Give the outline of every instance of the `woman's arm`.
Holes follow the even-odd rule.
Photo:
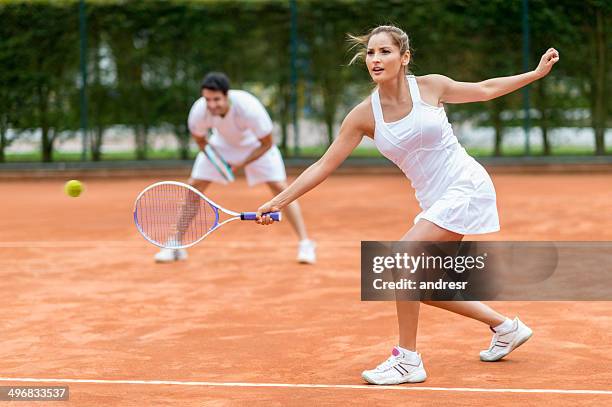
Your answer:
[[[549,48],[543,55],[537,68],[533,71],[517,75],[490,79],[476,83],[458,82],[441,75],[430,75],[430,80],[435,84],[436,92],[439,96],[439,103],[466,103],[490,100],[512,92],[527,85],[532,82],[546,76],[550,71],[553,65],[559,61],[559,52],[553,48]]]
[[[315,187],[326,179],[350,154],[360,143],[364,134],[369,134],[373,132],[372,126],[368,121],[372,121],[370,104],[363,102],[352,110],[346,117],[341,126],[338,137],[334,141],[322,157],[308,168],[285,190],[260,207],[257,212],[258,216],[258,223],[267,224],[273,223],[268,216],[262,216],[260,214],[275,211],[279,211],[290,203]]]

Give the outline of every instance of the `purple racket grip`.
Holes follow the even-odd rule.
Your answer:
[[[256,220],[256,212],[244,212],[240,215],[241,220]],[[264,215],[270,215],[271,218],[275,221],[281,221],[282,217],[281,212],[270,212],[268,213],[264,213]]]

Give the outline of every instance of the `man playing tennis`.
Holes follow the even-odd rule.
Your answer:
[[[189,130],[200,149],[192,170],[188,183],[203,192],[213,182],[224,184],[228,183],[219,170],[207,157],[203,152],[208,142],[231,166],[233,172],[243,167],[248,185],[252,186],[265,182],[275,196],[287,188],[285,168],[280,151],[274,144],[272,135],[273,123],[265,108],[255,96],[243,90],[230,90],[229,80],[224,73],[212,72],[205,76],[201,85],[201,97],[192,105],[188,119]],[[308,238],[299,206],[296,200],[287,206],[286,214],[300,240],[297,259],[301,263],[312,264],[316,262],[315,243]],[[163,249],[155,255],[156,262],[171,262],[188,258],[185,249]],[[212,131],[212,136],[207,140],[208,131]]]

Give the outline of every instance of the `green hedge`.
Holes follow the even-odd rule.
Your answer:
[[[134,129],[138,158],[147,158],[149,129],[167,127],[179,139],[182,157],[188,157],[188,134],[185,123],[189,107],[198,94],[198,83],[208,70],[227,71],[235,86],[250,89],[262,96],[274,119],[281,125],[284,146],[291,121],[290,12],[289,1],[98,1],[87,1],[88,115],[92,141],[91,157],[100,159],[105,129],[120,124]],[[372,88],[363,66],[346,66],[351,56],[346,46],[346,32],[361,33],[379,24],[393,22],[404,28],[411,36],[415,74],[442,73],[459,80],[472,81],[521,72],[521,0],[431,0],[298,0],[298,106],[301,115],[326,124],[328,142],[333,139],[333,125]],[[79,128],[79,1],[0,1],[0,7],[0,160],[4,160],[4,151],[21,133],[40,128],[42,134],[40,159],[51,162],[58,135],[76,133]],[[535,67],[543,50],[553,46],[560,50],[562,60],[550,77],[531,86],[532,105],[538,112],[531,125],[547,130],[563,126],[593,126],[597,137],[598,153],[604,153],[603,132],[610,126],[612,103],[608,102],[612,72],[609,66],[611,46],[610,34],[612,2],[601,0],[585,0],[578,8],[573,0],[530,0],[532,39],[531,67]],[[449,113],[457,120],[472,118],[495,128],[500,146],[504,128],[521,122],[506,118],[502,112],[521,110],[521,92],[487,103],[449,106]],[[590,113],[588,119],[574,119],[567,113],[575,109],[585,109]]]

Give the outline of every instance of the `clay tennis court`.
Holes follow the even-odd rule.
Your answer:
[[[360,378],[361,370],[378,365],[396,342],[396,316],[393,302],[360,302],[360,240],[398,240],[409,227],[419,209],[408,181],[399,175],[336,175],[301,200],[310,234],[318,241],[319,262],[315,267],[295,264],[295,239],[288,223],[266,228],[252,224],[231,223],[191,250],[188,262],[158,265],[151,260],[156,248],[144,241],[133,226],[132,203],[139,191],[157,179],[85,179],[86,192],[75,200],[62,193],[63,180],[5,182],[0,185],[1,331],[0,385],[69,385],[71,405],[106,406],[183,405],[362,405],[382,403],[425,405],[599,405],[612,404],[612,315],[609,302],[510,302],[494,304],[502,313],[519,316],[534,329],[534,337],[506,360],[496,363],[480,363],[477,352],[489,346],[490,332],[483,324],[423,305],[417,342],[430,378],[422,385],[368,386]],[[497,190],[502,232],[477,238],[492,240],[612,240],[612,174],[497,174],[492,174]],[[230,209],[253,210],[268,197],[267,187],[249,189],[242,178],[232,187],[212,186],[208,192],[214,200]]]

